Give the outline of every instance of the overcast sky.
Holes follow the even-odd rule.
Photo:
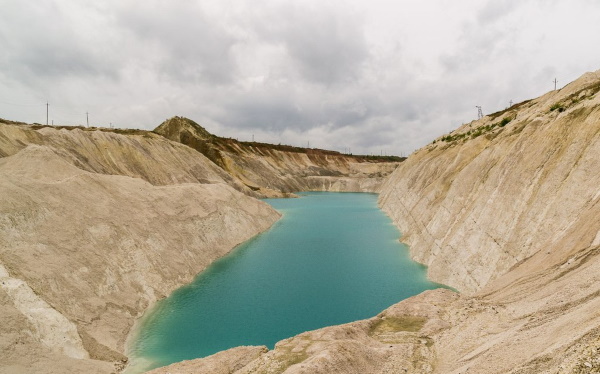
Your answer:
[[[600,69],[600,3],[596,0],[346,0],[342,1],[130,0],[0,0],[0,118],[45,124],[47,101],[50,120],[57,124],[86,124],[86,111],[91,125],[152,129],[174,115],[188,116],[217,135],[260,141],[316,147],[361,153],[407,154],[477,116],[476,104],[487,114],[552,90],[557,77],[559,87],[587,72]]]

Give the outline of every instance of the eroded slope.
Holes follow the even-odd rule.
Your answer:
[[[11,123],[5,123],[0,119],[0,157],[13,155],[30,144],[34,144],[50,146],[66,160],[78,168],[95,173],[113,175],[124,175],[145,180],[154,185],[167,185],[181,183],[226,183],[238,190],[248,194],[253,193],[227,173],[194,150],[181,144],[167,141],[161,136],[150,132],[138,130],[97,130],[81,128],[58,128]]]
[[[266,204],[237,191],[226,183],[225,173],[196,151],[158,136],[151,138],[85,131],[44,129],[37,131],[29,127],[0,125],[0,148],[7,157],[0,158],[0,295],[3,301],[0,347],[0,371],[15,373],[113,372],[123,365],[125,340],[133,323],[151,303],[186,283],[213,261],[227,253],[235,246],[269,227],[280,215]]]
[[[228,173],[255,192],[264,196],[280,196],[299,191],[373,192],[378,192],[384,180],[397,166],[398,162],[383,162],[391,160],[400,161],[398,157],[383,158],[345,155],[332,151],[302,148],[283,145],[274,145],[255,142],[240,142],[235,139],[216,137],[188,118],[174,117],[163,123],[153,131],[171,140],[185,144],[202,153]]]
[[[586,213],[597,204],[600,184],[595,171],[599,168],[600,140],[600,73],[589,73],[564,88],[500,113],[466,125],[412,155],[390,178],[380,197],[380,205],[404,233],[403,240],[410,245],[413,257],[429,267],[429,277],[465,292],[477,291],[521,261],[543,249],[552,252],[560,249],[555,246],[575,227],[590,227],[589,237],[580,238],[582,247],[592,242],[599,227],[597,222],[585,221]]]

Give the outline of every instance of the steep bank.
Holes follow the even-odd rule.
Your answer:
[[[517,264],[543,249],[552,253],[558,251],[557,245],[579,228],[586,227],[590,231],[578,239],[580,248],[588,246],[593,242],[599,227],[597,222],[586,221],[589,211],[597,208],[599,182],[594,171],[598,166],[600,119],[600,73],[589,73],[566,87],[463,126],[415,153],[391,176],[381,193],[380,204],[403,232],[403,240],[411,246],[413,258],[428,266],[431,279],[450,285],[464,292],[478,291]]]
[[[439,372],[532,372],[597,372],[600,368],[599,345],[600,305],[599,260],[600,238],[600,192],[597,171],[600,167],[600,71],[586,74],[566,87],[463,126],[412,155],[389,179],[380,196],[380,204],[401,229],[415,259],[429,266],[429,275],[433,279],[450,285],[473,296],[465,298],[468,308],[463,318],[449,322],[451,328],[437,339]]]
[[[154,301],[189,281],[214,260],[224,255],[235,246],[269,227],[280,216],[267,205],[235,190],[229,184],[246,189],[197,151],[148,133],[126,135],[110,132],[42,128],[0,123],[0,240],[0,298],[2,302],[0,317],[0,371],[14,373],[60,373],[71,372],[108,373],[119,369],[126,358],[123,354],[125,338],[134,321]]]
[[[597,172],[600,168],[600,74],[589,73],[562,89],[465,125],[412,155],[395,171],[382,189],[379,202],[401,230],[414,258],[428,265],[431,278],[451,285],[464,292],[460,295],[447,290],[429,291],[399,303],[371,319],[309,332],[279,342],[274,349],[249,362],[240,363],[235,373],[520,373],[600,373],[600,228],[600,192]],[[228,350],[218,356],[186,363],[187,368],[199,367],[194,373],[208,372],[201,369],[226,358]],[[178,365],[155,371],[178,373]]]
[[[153,131],[174,141],[187,145],[203,154],[241,183],[262,196],[270,197],[283,196],[298,191],[374,192],[378,192],[387,175],[391,173],[402,159],[398,157],[356,156],[341,154],[339,152],[282,145],[276,145],[254,142],[242,142],[229,138],[222,138],[211,134],[196,123],[186,118],[174,117],[164,122]]]

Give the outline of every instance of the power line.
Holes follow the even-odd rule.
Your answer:
[[[30,107],[32,108],[37,107],[41,109],[42,106],[46,106],[46,126],[50,125],[54,126],[54,122],[65,125],[72,125],[81,126],[81,113],[84,107],[75,105],[64,105],[53,103],[53,118],[50,120],[49,113],[49,99],[45,103],[40,100],[39,104],[22,103],[18,103],[10,100],[6,100],[0,96],[0,106],[3,104],[20,107]],[[86,111],[86,124],[89,128],[89,111]],[[117,127],[111,123],[110,124],[111,128]]]

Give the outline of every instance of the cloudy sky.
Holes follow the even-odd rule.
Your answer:
[[[167,118],[177,115],[189,117],[218,135],[251,140],[317,147],[366,154],[407,154],[477,116],[476,104],[487,114],[552,90],[557,77],[559,87],[588,71],[600,70],[600,3],[596,0],[309,0],[303,1],[277,0],[103,0],[0,0],[0,118],[45,124],[47,101],[50,120],[57,124],[86,124],[86,111],[91,125],[153,129]]]

